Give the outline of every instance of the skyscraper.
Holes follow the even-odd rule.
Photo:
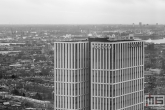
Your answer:
[[[88,41],[77,42],[75,41],[73,41],[68,42],[55,42],[54,47],[55,50],[54,55],[54,87],[55,85],[54,92],[54,110],[89,110],[90,100],[89,102],[90,96],[89,88],[90,84],[89,79],[90,78],[89,67],[89,45]]]
[[[132,26],[135,27],[135,24],[133,22]]]
[[[144,77],[143,71],[144,65],[144,45],[142,41],[119,41],[115,42],[91,42],[91,75],[91,110],[144,110]]]
[[[55,42],[55,58],[54,62],[55,64],[54,68],[55,88],[55,100],[54,104],[55,110],[68,110],[72,109],[81,110],[144,110],[144,69],[143,71],[144,65],[144,45],[143,41],[126,40],[122,40],[110,41],[106,38],[93,38],[86,41],[81,41],[59,42]]]
[[[142,26],[142,22],[139,22],[139,26]]]

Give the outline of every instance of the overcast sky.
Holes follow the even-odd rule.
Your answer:
[[[165,24],[165,0],[0,0],[0,24],[133,24],[131,23],[139,24],[137,23],[141,22],[144,24],[153,24],[157,23],[161,24]]]

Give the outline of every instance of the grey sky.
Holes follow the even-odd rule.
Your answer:
[[[0,0],[0,24],[130,24],[134,23],[136,24],[140,22],[147,24],[153,24],[157,23],[161,24],[165,24],[165,0]]]

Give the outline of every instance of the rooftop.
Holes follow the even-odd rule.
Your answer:
[[[56,44],[58,42],[89,42],[87,41],[92,42],[117,42],[130,41],[139,41],[141,40],[129,39],[125,39],[120,37],[119,39],[111,38],[106,37],[108,38],[95,38],[89,37],[83,38],[79,37],[81,38],[72,39],[57,41],[56,40]],[[120,38],[121,38],[121,39],[120,40]]]
[[[102,38],[89,38],[88,40],[89,42],[93,42],[97,41],[98,42],[116,42],[129,41],[136,41],[138,40],[130,39],[116,39]]]

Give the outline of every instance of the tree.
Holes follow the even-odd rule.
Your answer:
[[[162,60],[162,67],[160,67],[164,70],[162,71],[165,71],[165,60],[163,58]]]
[[[144,67],[145,71],[147,68],[151,68],[151,63],[145,62]]]
[[[16,79],[18,77],[16,75],[12,75],[11,77],[12,79]]]
[[[53,100],[53,93],[49,92],[47,96],[48,101],[49,100]]]
[[[11,93],[15,95],[20,95],[19,91],[16,89],[14,89],[14,91],[13,89]]]
[[[0,79],[4,78],[3,77],[2,73],[0,73]]]
[[[156,86],[156,77],[151,77],[150,75],[148,83],[150,85],[148,87],[151,92]]]
[[[49,75],[49,73],[50,69],[48,68],[44,69],[44,67],[41,71],[40,75],[45,75],[43,76],[48,75]]]
[[[26,96],[24,92],[23,94],[21,95],[25,97]]]
[[[53,55],[54,53],[54,51],[50,51],[49,54]]]
[[[42,100],[42,96],[37,92],[35,96],[34,97],[35,99]]]
[[[24,101],[22,104],[24,107],[34,107],[33,103],[27,102]]]

